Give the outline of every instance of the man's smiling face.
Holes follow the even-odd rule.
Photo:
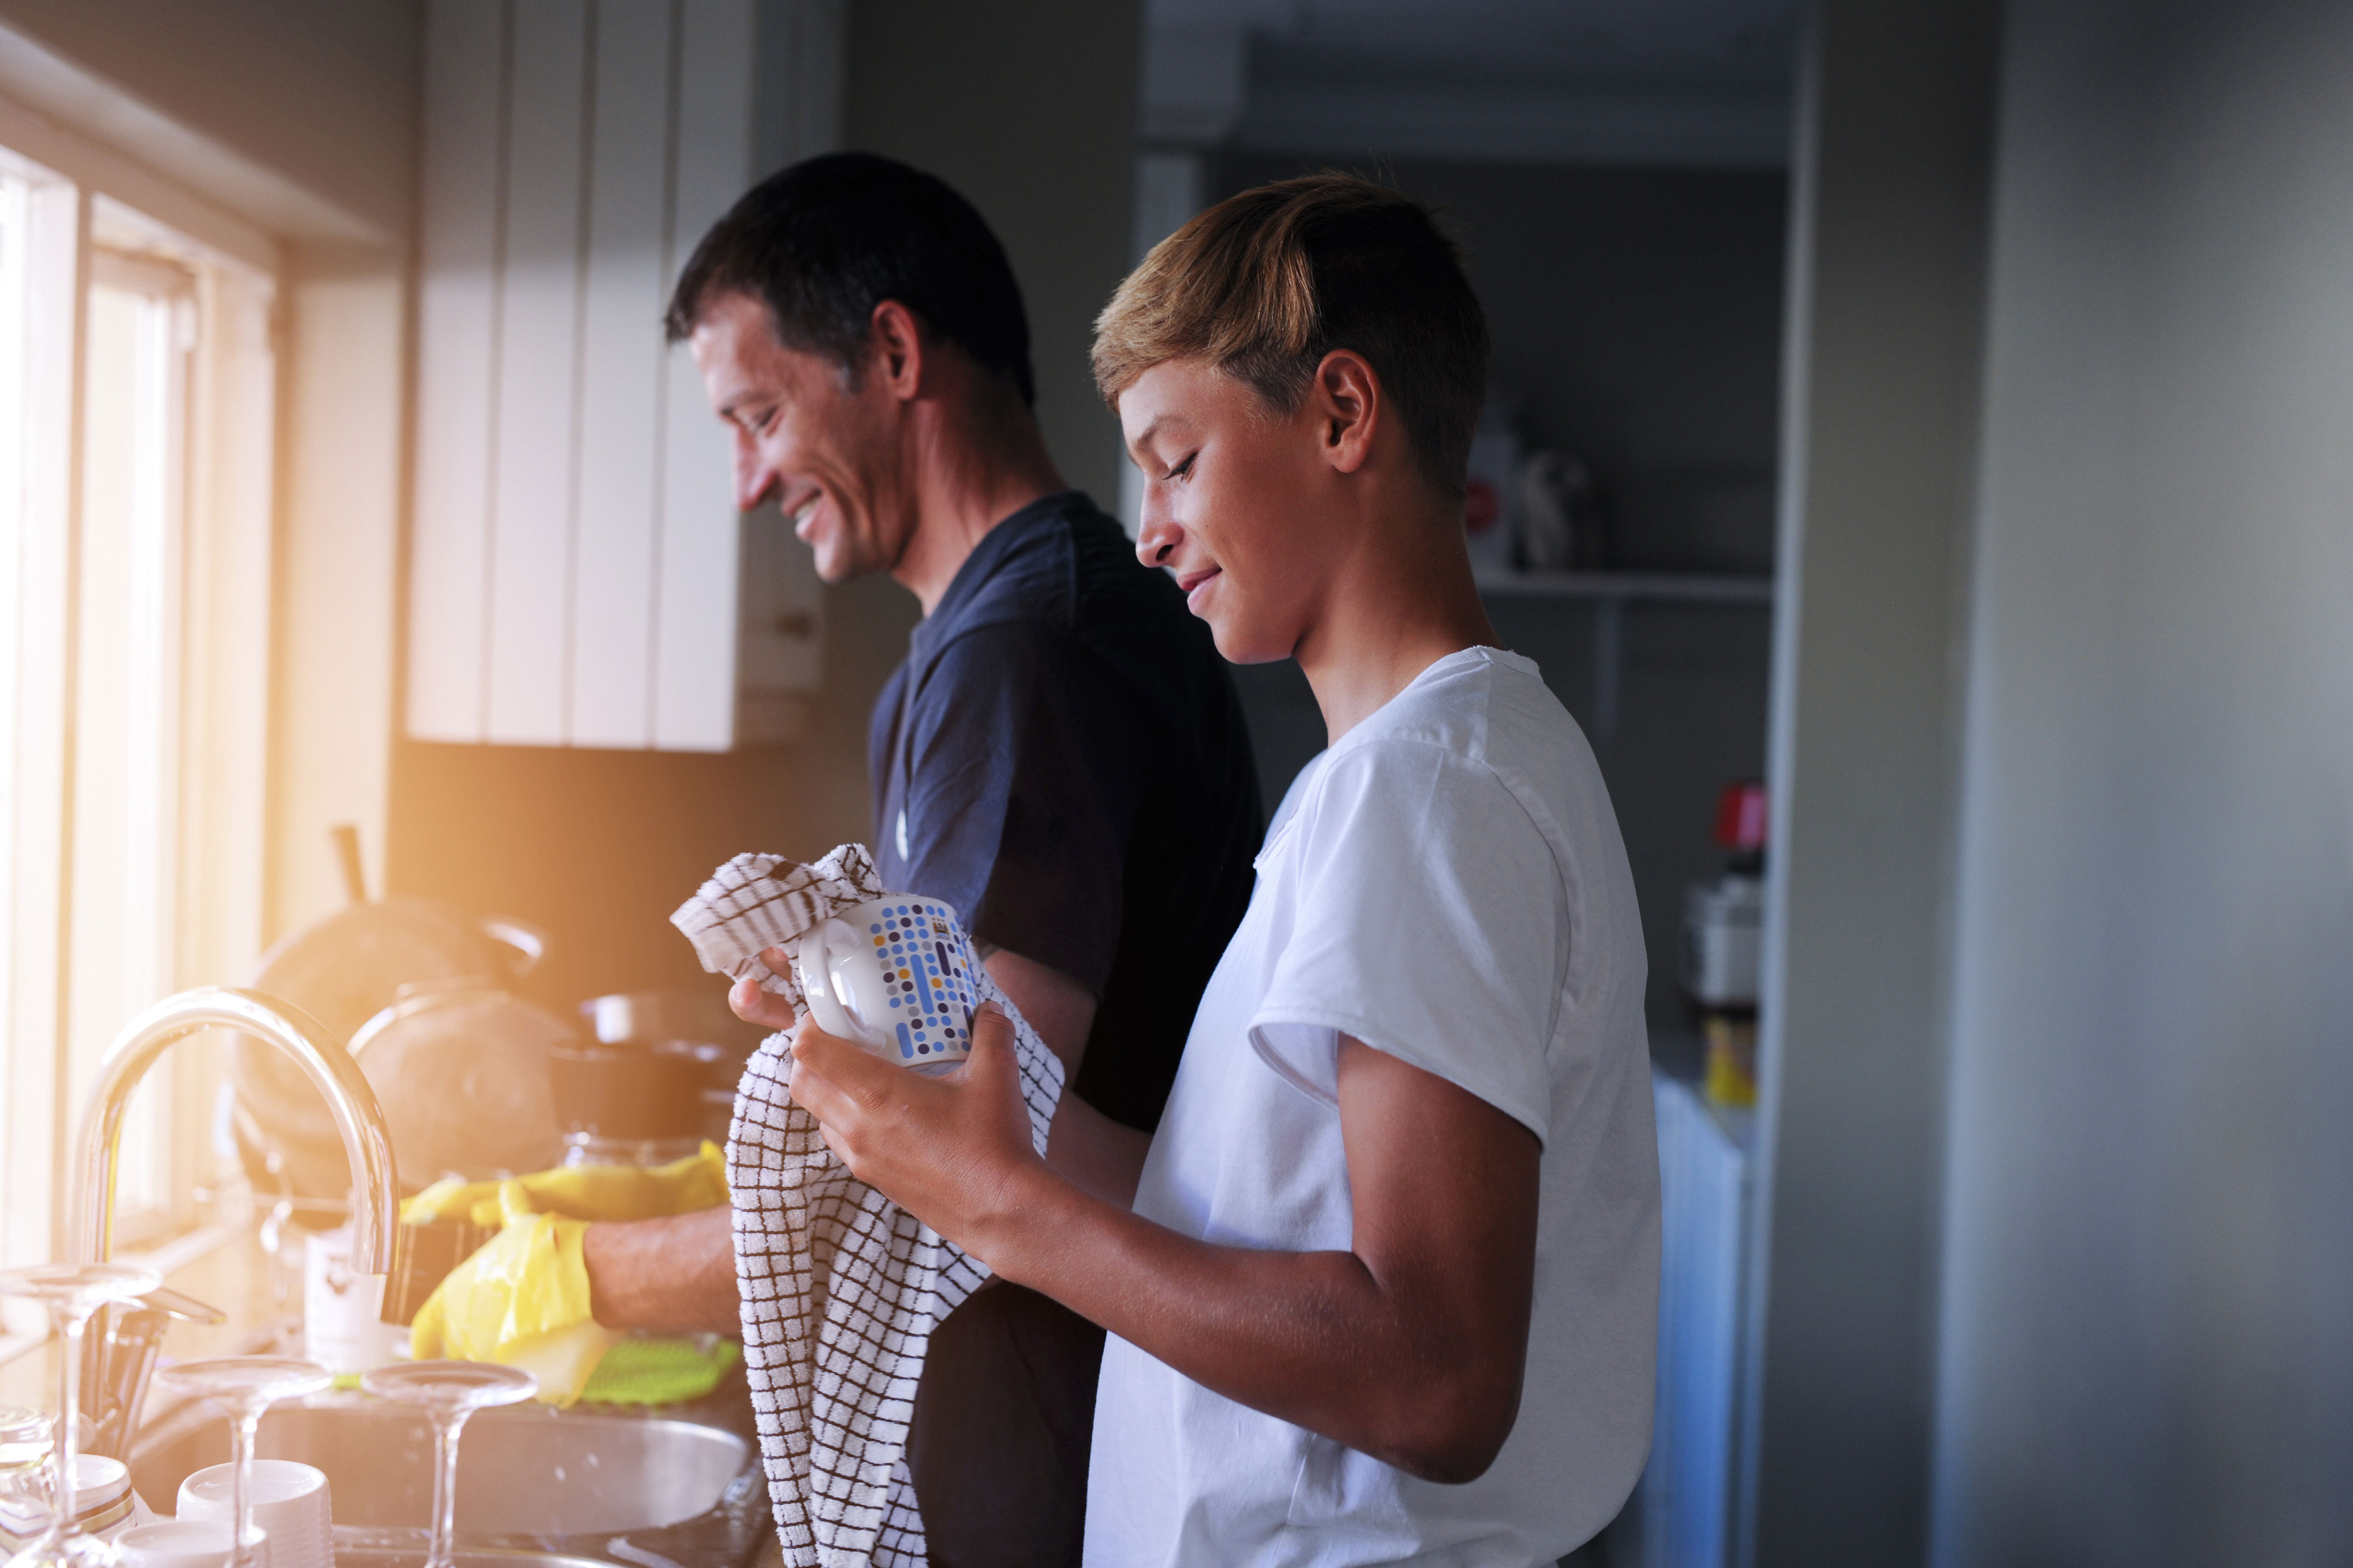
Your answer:
[[[1119,395],[1117,406],[1125,438],[1145,480],[1138,557],[1174,573],[1193,613],[1209,623],[1221,655],[1234,663],[1265,662],[1292,656],[1311,621],[1323,577],[1316,560],[1331,542],[1321,493],[1333,470],[1319,454],[1315,416],[1305,403],[1293,416],[1276,413],[1248,384],[1193,359],[1165,361],[1144,372]]]
[[[818,574],[830,584],[892,567],[903,551],[915,523],[912,498],[900,478],[899,405],[871,374],[853,381],[828,356],[786,347],[778,341],[765,303],[740,291],[710,300],[688,341],[712,406],[731,429],[736,505],[747,512],[772,500],[815,554]]]

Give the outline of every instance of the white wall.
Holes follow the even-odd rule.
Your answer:
[[[845,128],[849,146],[906,160],[947,180],[980,210],[1002,241],[1026,299],[1040,426],[1064,479],[1106,507],[1116,506],[1124,458],[1117,426],[1095,392],[1089,361],[1093,320],[1130,266],[1142,6],[1136,0],[1039,0],[994,6],[942,5],[934,0],[862,0],[849,10]]]
[[[311,237],[396,243],[407,233],[412,197],[420,6],[410,0],[0,0],[0,23],[55,56],[49,63],[1,61],[12,89],[89,127],[162,170],[278,230],[301,226]],[[72,79],[79,70],[100,79],[98,88]]]
[[[287,341],[280,377],[280,528],[273,631],[269,849],[264,929],[270,939],[344,905],[345,890],[328,832],[338,823],[358,826],[370,889],[383,892],[395,689],[396,614],[405,467],[406,300],[403,272],[380,252],[311,245],[291,251],[284,299]]]
[[[1959,689],[1954,679],[1977,426],[1994,20],[1991,0],[1821,0],[1809,43],[1793,175],[1770,779],[1773,805],[1752,1307],[1743,1466],[1747,1563],[1811,1568],[1917,1563],[1927,1523],[1942,1034]]]
[[[2353,1560],[2353,10],[2328,0],[2045,0],[2010,7],[2004,57],[1965,784],[1945,1276],[1936,1562],[1948,1564],[2323,1563]]]

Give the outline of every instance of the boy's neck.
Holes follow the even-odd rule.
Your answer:
[[[1294,650],[1327,725],[1327,742],[1333,744],[1403,690],[1433,662],[1469,647],[1497,645],[1496,636],[1478,594],[1459,525],[1450,514],[1399,521],[1390,527],[1367,531],[1366,547],[1353,552],[1335,572],[1313,622]]]

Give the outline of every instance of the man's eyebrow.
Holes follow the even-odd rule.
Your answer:
[[[1131,450],[1139,452],[1143,451],[1168,421],[1168,416],[1165,414],[1156,416],[1127,444]]]

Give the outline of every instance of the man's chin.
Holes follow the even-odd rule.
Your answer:
[[[837,586],[871,574],[872,567],[858,558],[855,552],[832,542],[812,543],[816,574],[822,583]]]

